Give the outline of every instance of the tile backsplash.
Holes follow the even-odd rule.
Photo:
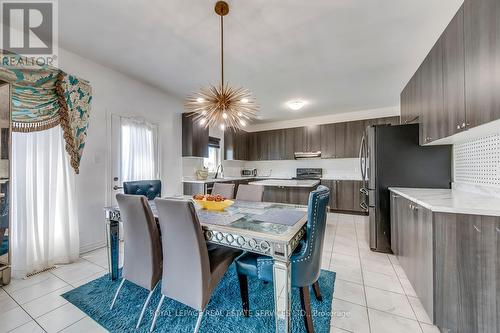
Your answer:
[[[359,159],[355,158],[350,158],[348,159],[322,159],[300,160],[259,161],[248,161],[244,163],[244,168],[256,168],[258,172],[258,176],[266,176],[284,178],[290,178],[295,176],[297,168],[323,168],[323,178],[330,179],[342,179],[357,180],[361,179],[359,164]]]
[[[297,168],[323,168],[323,178],[332,179],[361,180],[359,165],[359,160],[356,158],[349,158],[347,159],[322,159],[300,160],[257,161],[224,161],[223,163],[225,176],[234,177],[240,176],[241,169],[246,168],[251,169],[256,168],[258,172],[258,176],[264,177],[291,178],[295,176]],[[203,168],[203,158],[184,158],[183,159],[183,177],[194,177],[196,170]]]

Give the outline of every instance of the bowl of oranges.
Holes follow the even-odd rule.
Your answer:
[[[198,194],[193,196],[193,200],[203,209],[214,211],[224,211],[226,208],[231,206],[235,202],[227,199],[220,195],[208,195]]]

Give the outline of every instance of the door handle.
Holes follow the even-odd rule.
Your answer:
[[[366,195],[368,195],[368,190],[364,188],[362,188],[361,187],[360,192]]]
[[[114,191],[118,190],[123,189],[123,188],[124,187],[115,185],[113,188],[113,190],[116,190]]]
[[[367,207],[366,203],[362,202],[361,201],[360,206],[363,210],[368,211],[368,205]]]

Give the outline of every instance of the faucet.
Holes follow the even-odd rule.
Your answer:
[[[216,172],[214,178],[215,179],[217,179],[219,174],[219,168],[220,170],[221,176],[223,172],[223,168],[222,164],[219,164],[217,167]]]

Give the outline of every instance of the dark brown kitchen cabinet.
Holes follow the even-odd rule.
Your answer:
[[[443,112],[447,115],[448,129],[446,136],[450,136],[466,129],[467,124],[465,102],[465,69],[464,46],[464,6],[462,5],[460,9],[450,23],[444,32],[442,37],[443,59]]]
[[[188,113],[182,113],[182,157],[208,157],[208,149],[209,129],[203,125],[199,123],[193,115]]]
[[[279,129],[280,130],[276,130],[270,131],[270,146],[269,159],[272,160],[282,160],[286,159],[286,151],[285,142],[286,144],[285,130]]]
[[[499,326],[498,317],[499,311],[497,301],[497,296],[499,292],[498,271],[498,233],[496,229],[500,220],[499,218],[461,214],[453,214],[437,213],[434,220],[435,245],[435,298],[436,302],[435,309],[436,325],[444,331],[455,332],[498,332]]]
[[[251,132],[247,134],[248,150],[248,157],[250,161],[258,161],[259,159],[259,147],[257,138],[258,136],[258,132]]]
[[[360,190],[362,187],[362,181],[350,180],[322,180],[321,184],[330,188],[330,200],[329,204],[330,210],[336,211],[349,212],[360,213],[364,213],[360,206],[361,196]]]
[[[288,128],[283,130],[284,132],[285,141],[284,158],[286,160],[293,160],[294,158],[295,148],[294,144],[295,130],[294,128]]]
[[[418,123],[420,119],[421,115],[421,111],[418,104],[420,87],[420,76],[418,70],[409,81],[403,90],[400,97],[400,107],[401,117],[400,121],[402,125],[403,124]]]
[[[496,0],[465,0],[464,5],[465,58],[465,96],[468,127],[472,127],[492,121],[500,118],[500,36],[500,2]]]
[[[264,194],[263,201],[266,202],[284,203],[289,204],[303,205],[307,205],[310,192],[316,188],[292,187],[270,186],[265,186],[264,190]]]
[[[294,152],[313,152],[321,150],[321,131],[319,125],[314,125],[310,126],[306,126],[302,127],[294,128]]]
[[[336,124],[324,124],[326,125],[321,125],[320,132],[321,139],[320,144],[322,156],[320,157],[327,159],[336,157],[336,132],[335,130]]]
[[[344,155],[341,157],[348,158],[355,158],[359,157],[360,146],[365,129],[365,121],[353,121],[351,122],[347,122],[345,131],[346,131],[345,142],[344,144],[345,148]]]
[[[436,140],[447,136],[448,132],[448,120],[447,116],[444,112],[443,100],[443,55],[442,38],[434,46],[423,62],[421,68],[421,78],[423,83],[421,88],[422,124],[422,129],[421,144],[426,144]]]
[[[337,210],[338,206],[337,205],[337,190],[336,181],[334,180],[321,180],[321,185],[328,187],[330,189],[329,208],[331,210]]]
[[[433,318],[434,297],[433,290],[433,253],[432,212],[421,206],[392,192],[391,193],[391,248],[397,256],[399,262],[420,299],[423,306],[430,318]]]
[[[248,133],[242,130],[236,130],[229,129],[224,132],[224,160],[248,160]]]

